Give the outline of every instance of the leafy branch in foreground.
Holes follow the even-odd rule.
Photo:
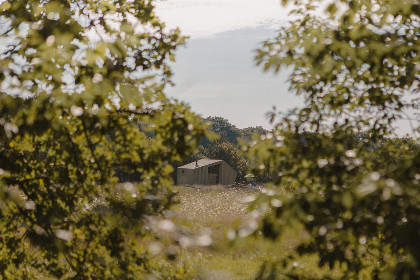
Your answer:
[[[47,279],[142,279],[154,273],[145,243],[152,235],[146,221],[148,216],[160,214],[172,204],[173,198],[170,162],[181,159],[193,151],[204,132],[204,126],[198,116],[190,112],[189,107],[167,99],[163,93],[165,85],[170,79],[171,73],[168,64],[177,46],[184,42],[178,30],[164,32],[164,25],[154,15],[152,1],[68,1],[64,0],[22,1],[5,1],[0,7],[3,27],[1,37],[8,44],[1,55],[0,70],[1,95],[0,100],[0,279],[42,278]],[[116,169],[129,173],[137,172],[142,177],[139,184],[117,185]],[[152,129],[153,137],[147,135]]]
[[[402,139],[395,136],[396,121],[401,120],[407,113],[418,114],[420,69],[419,65],[420,7],[417,1],[334,1],[326,5],[326,14],[319,16],[312,12],[316,3],[324,5],[324,1],[311,1],[310,5],[298,1],[283,1],[284,3],[293,2],[297,8],[292,12],[298,18],[286,27],[281,28],[277,38],[267,40],[257,52],[257,61],[267,69],[279,70],[283,67],[291,67],[292,73],[290,77],[291,90],[305,97],[305,106],[279,117],[274,113],[270,114],[277,127],[266,139],[248,147],[256,171],[279,173],[275,187],[256,201],[272,208],[264,218],[260,228],[266,237],[278,242],[285,230],[290,226],[303,229],[307,234],[289,257],[276,264],[264,266],[260,278],[316,279],[325,278],[419,279],[420,275],[420,249],[418,241],[420,234],[420,145],[417,139]],[[330,269],[323,275],[313,275],[310,267],[303,268],[297,265],[303,256],[314,256],[319,266],[339,269],[339,274]],[[412,124],[414,136],[420,132],[418,126]]]

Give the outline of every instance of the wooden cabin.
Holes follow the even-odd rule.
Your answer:
[[[178,167],[177,172],[177,185],[217,185],[219,184],[224,185],[230,185],[234,183],[236,179],[237,173],[232,167],[222,160],[212,159],[200,159],[200,160],[192,162],[182,166]]]

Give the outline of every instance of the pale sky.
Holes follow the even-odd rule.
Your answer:
[[[283,21],[287,19],[288,12],[280,4],[280,0],[158,0],[156,3],[157,13],[167,24],[169,28],[180,27],[183,33],[194,38],[211,36],[220,33],[243,28],[261,26],[270,26],[275,28]]]
[[[189,36],[186,47],[178,50],[176,54],[177,61],[174,66],[174,81],[176,86],[167,90],[168,95],[189,103],[194,111],[204,116],[220,116],[226,118],[235,125],[241,128],[260,125],[266,128],[271,128],[265,115],[274,105],[279,109],[285,111],[301,104],[300,99],[289,93],[285,74],[275,75],[271,73],[263,73],[261,67],[256,67],[254,60],[254,51],[263,40],[275,35],[275,29],[286,22],[288,13],[280,4],[279,0],[166,0],[156,2],[158,16],[167,23],[168,28],[179,27],[184,35]]]
[[[275,75],[271,73],[264,73],[261,68],[256,66],[254,60],[254,52],[262,41],[276,34],[275,30],[288,21],[287,10],[280,5],[280,0],[156,0],[156,14],[171,28],[179,27],[184,35],[189,36],[186,47],[178,50],[176,54],[176,62],[173,67],[175,75],[174,80],[176,86],[167,89],[168,96],[173,97],[190,104],[194,111],[204,116],[220,116],[227,119],[236,126],[241,128],[260,125],[266,128],[271,128],[265,115],[274,106],[283,112],[302,105],[303,101],[288,91],[287,73],[283,72]],[[396,134],[403,135],[407,133],[413,135],[408,120],[402,120],[397,123],[399,127]]]
[[[282,72],[275,75],[271,73],[264,73],[261,68],[256,66],[254,60],[254,52],[262,41],[276,34],[276,29],[288,21],[288,11],[280,5],[280,0],[156,0],[156,13],[166,23],[168,28],[179,27],[183,34],[190,37],[187,41],[186,47],[181,47],[176,54],[177,62],[173,65],[175,86],[167,89],[168,96],[179,99],[191,105],[192,110],[204,116],[222,116],[240,128],[252,126],[262,126],[268,129],[272,128],[265,115],[274,106],[283,112],[303,104],[302,100],[288,91],[287,72]],[[398,134],[403,135],[411,131],[408,121],[400,121]]]

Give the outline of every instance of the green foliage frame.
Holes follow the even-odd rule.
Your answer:
[[[38,277],[45,279],[140,279],[159,274],[151,263],[146,244],[153,236],[148,220],[150,216],[159,215],[173,203],[173,196],[170,162],[179,160],[194,151],[205,130],[200,118],[191,112],[188,106],[166,98],[163,91],[171,76],[168,60],[174,60],[174,51],[184,40],[177,30],[167,31],[164,24],[154,16],[152,1],[115,1],[19,0],[5,2],[0,6],[2,22],[6,28],[0,36],[9,44],[2,54],[0,65],[0,82],[2,86],[0,103],[0,279],[32,279]],[[137,172],[142,177],[139,184],[119,184],[115,173],[117,169],[129,173]]]
[[[296,19],[280,29],[277,37],[264,42],[256,55],[257,63],[262,64],[266,70],[272,69],[276,72],[286,67],[292,71],[289,81],[291,90],[306,99],[304,107],[279,116],[274,112],[269,115],[277,128],[256,145],[248,145],[249,155],[255,163],[254,172],[278,174],[275,187],[257,200],[256,205],[267,205],[272,209],[264,218],[260,228],[264,235],[279,244],[285,229],[292,227],[300,229],[306,233],[290,256],[261,268],[260,279],[420,279],[420,249],[418,240],[420,236],[420,145],[417,139],[401,139],[394,135],[396,121],[406,116],[407,109],[418,114],[420,96],[419,91],[420,7],[418,1],[332,1],[298,1],[282,1],[285,5],[291,3],[295,5],[291,13]],[[323,275],[314,275],[311,267],[301,268],[298,261],[305,256],[313,256],[320,267],[330,266]],[[419,127],[413,126],[413,135],[419,135]],[[323,16],[318,13],[325,10]]]

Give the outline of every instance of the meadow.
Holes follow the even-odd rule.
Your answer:
[[[298,241],[305,236],[301,231],[287,233],[288,238],[283,242],[272,242],[261,237],[261,232],[257,229],[253,234],[249,234],[249,227],[253,228],[259,220],[248,207],[249,201],[260,193],[259,188],[249,188],[214,186],[200,186],[198,187],[179,187],[179,203],[174,209],[174,216],[173,220],[178,227],[188,231],[193,235],[199,235],[205,233],[211,235],[211,244],[207,246],[195,246],[182,248],[174,262],[168,265],[173,269],[174,265],[191,279],[204,279],[208,280],[229,279],[235,280],[256,279],[263,264],[278,261],[294,248]],[[315,258],[308,258],[297,264],[295,268],[304,271],[306,267],[316,267]],[[324,269],[315,269],[310,273],[320,275],[324,273]]]
[[[234,231],[231,230],[252,221],[248,209],[247,204],[251,196],[257,195],[259,191],[256,189],[242,188],[228,188],[221,186],[203,186],[201,187],[179,187],[179,197],[180,203],[176,208],[174,221],[179,226],[185,227],[191,230],[193,234],[199,234],[203,232],[209,232],[212,240],[211,245],[206,247],[195,247],[182,249],[177,262],[183,264],[189,271],[192,276],[198,279],[252,279],[260,266],[266,257],[266,252],[257,244],[253,242],[234,242],[228,239],[234,236],[227,236]]]

